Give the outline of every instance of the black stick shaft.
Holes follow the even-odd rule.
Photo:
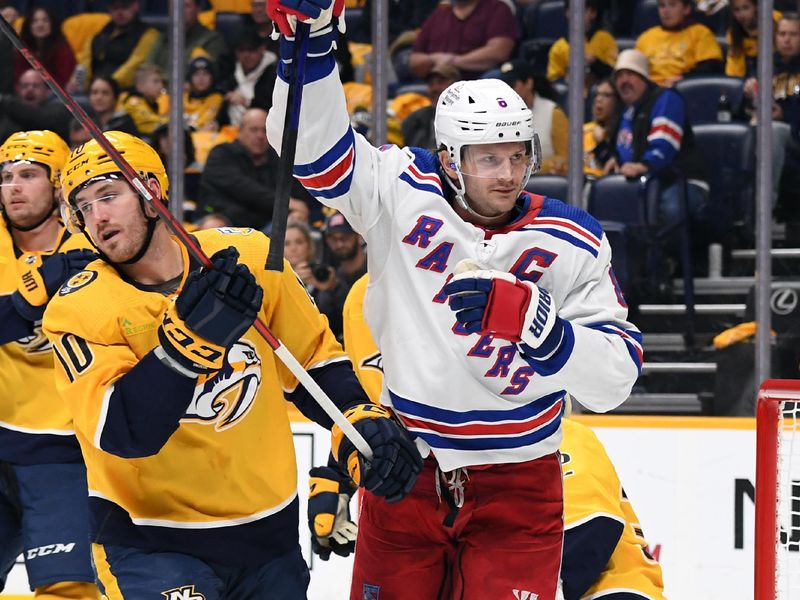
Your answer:
[[[272,225],[270,233],[270,245],[266,265],[266,270],[283,271],[284,244],[288,215],[289,200],[291,193],[301,104],[305,75],[305,65],[310,27],[308,24],[298,21],[295,37],[294,55],[290,73],[288,95],[284,118],[284,125],[282,134],[281,151],[275,198],[273,206]]]

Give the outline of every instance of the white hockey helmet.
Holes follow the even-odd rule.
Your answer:
[[[461,170],[462,148],[467,145],[512,142],[524,142],[531,156],[531,163],[526,177],[522,183],[523,188],[531,173],[538,171],[541,163],[541,152],[538,137],[533,128],[532,112],[519,95],[506,83],[497,79],[482,79],[478,80],[459,81],[451,85],[440,95],[436,108],[434,125],[437,148],[447,150],[450,161],[450,167],[458,173],[459,187],[448,178],[460,202],[470,210],[464,199],[464,184]]]

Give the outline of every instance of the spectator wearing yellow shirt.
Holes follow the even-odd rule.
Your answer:
[[[217,90],[213,65],[209,59],[201,56],[193,59],[187,72],[187,88],[184,93],[183,106],[186,125],[194,130],[215,131],[219,128],[217,118],[224,99],[223,94]]]
[[[134,88],[121,96],[122,107],[131,117],[139,132],[145,136],[150,136],[157,127],[168,120],[166,115],[161,114],[158,101],[160,97],[164,92],[164,81],[161,71],[157,66],[150,64],[144,64],[137,69],[134,80]]]
[[[599,0],[586,0],[584,17],[585,37],[584,49],[586,66],[587,89],[600,80],[610,76],[617,58],[618,50],[616,42],[612,34],[600,28],[598,24],[600,13]],[[557,40],[550,49],[548,57],[547,80],[554,81],[565,78],[568,72],[569,54],[569,44],[566,38],[562,37]],[[565,4],[566,14],[569,19],[569,0]]]
[[[754,0],[732,0],[730,7],[728,28],[726,34],[728,49],[725,66],[725,74],[734,77],[750,78],[756,76],[756,63],[758,52],[758,3]],[[773,11],[773,19],[776,26],[782,15],[780,11]]]
[[[537,70],[535,66],[523,60],[515,60],[504,63],[500,68],[501,74],[500,78],[514,89],[531,109],[533,114],[533,130],[538,134],[541,146],[542,165],[539,174],[566,175],[568,152],[568,122],[565,112],[555,103],[555,94],[543,71]]]
[[[635,48],[647,56],[652,81],[661,86],[670,87],[688,74],[721,73],[723,69],[722,51],[714,35],[708,27],[694,21],[692,17],[693,7],[693,0],[658,0],[658,11],[661,24],[647,30],[640,35],[636,42]]]

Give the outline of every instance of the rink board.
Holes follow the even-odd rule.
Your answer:
[[[755,445],[755,420],[742,418],[581,416],[575,418],[592,427],[606,447],[640,519],[651,549],[663,566],[669,600],[752,600]],[[300,527],[304,555],[310,562],[312,576],[309,596],[310,600],[333,600],[347,597],[351,561],[337,557],[327,562],[310,558],[310,546],[304,518]],[[307,487],[302,483],[312,463],[324,464],[329,447],[328,433],[315,425],[297,420],[293,425],[301,485],[299,491],[301,515],[305,514]],[[2,596],[4,600],[11,594],[29,594],[24,569],[17,564]]]

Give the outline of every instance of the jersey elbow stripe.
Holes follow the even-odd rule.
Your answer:
[[[599,324],[587,325],[587,327],[604,333],[621,336],[632,359],[640,371],[643,359],[642,336],[640,332],[633,330],[626,330],[613,323],[597,323]]]
[[[295,165],[293,172],[298,180],[309,192],[318,197],[327,198],[334,198],[344,195],[349,192],[356,160],[355,153],[354,137],[352,129],[349,125],[343,137],[318,159],[311,163],[300,165]]]

